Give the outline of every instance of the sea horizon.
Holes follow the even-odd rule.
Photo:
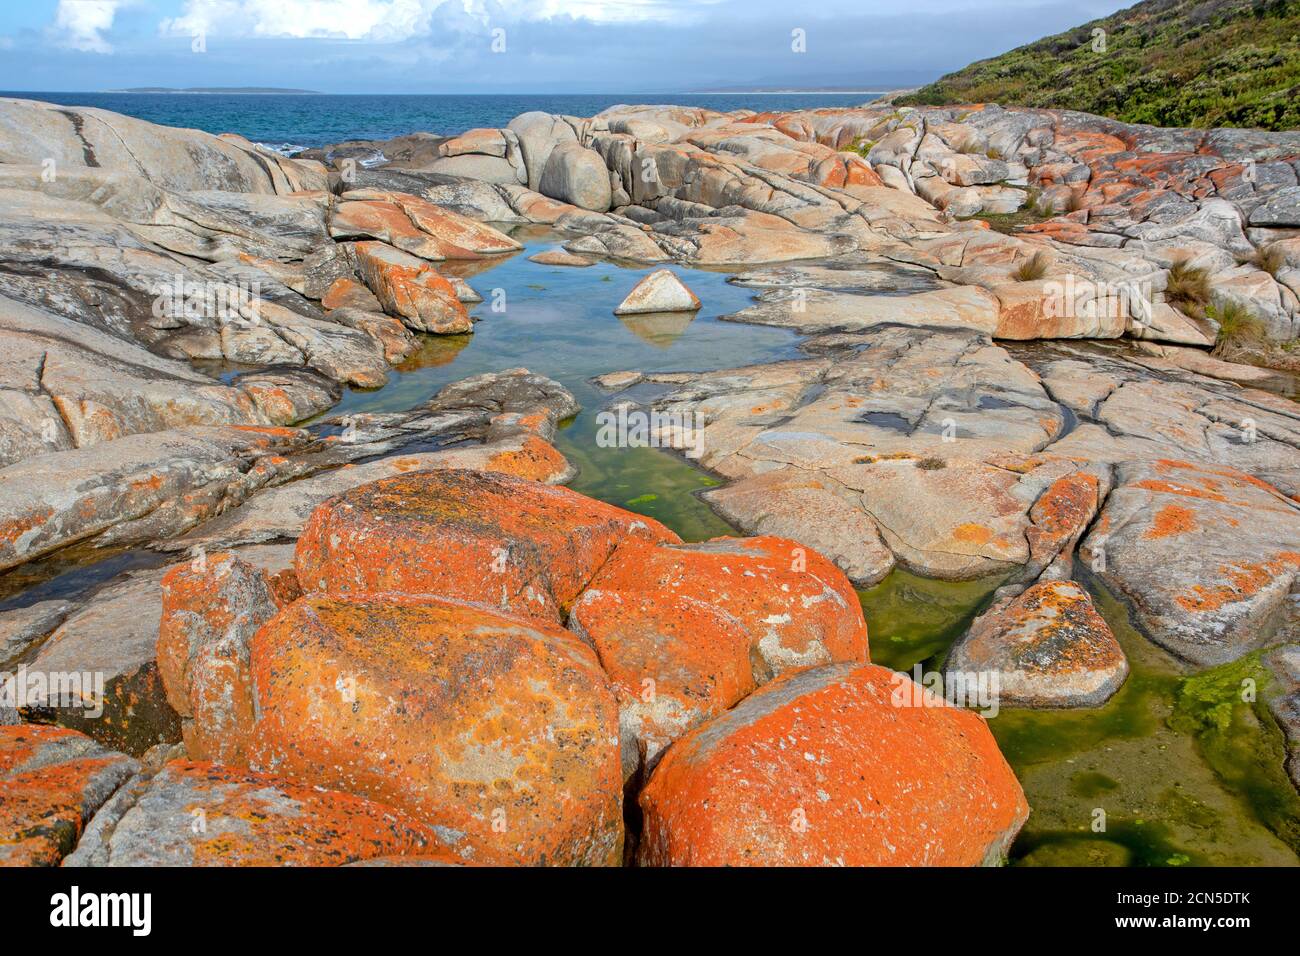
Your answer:
[[[16,91],[4,90],[0,97],[38,100],[62,106],[101,108],[165,126],[199,129],[212,134],[235,133],[283,154],[349,140],[382,140],[420,131],[452,136],[470,129],[503,127],[520,114],[531,110],[586,117],[618,104],[695,106],[726,112],[743,108],[761,112],[862,105],[883,94],[871,91],[813,91],[558,93],[413,93],[234,92]],[[321,109],[322,99],[335,106]]]

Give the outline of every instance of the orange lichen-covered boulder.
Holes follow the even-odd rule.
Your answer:
[[[443,850],[435,832],[398,810],[354,795],[299,785],[281,778],[200,762],[176,760],[164,765],[156,775],[136,778],[95,817],[67,866],[330,866],[395,855],[423,856]]]
[[[506,864],[611,865],[621,859],[622,827],[617,705],[594,653],[569,632],[494,613],[484,607],[444,600],[408,598],[390,594],[366,598],[304,597],[259,631],[252,646],[252,666],[260,717],[255,730],[253,767],[372,798],[402,809],[435,828],[454,853],[467,860]]]
[[[334,239],[353,239],[359,237],[367,237],[384,242],[414,256],[434,261],[443,259],[438,242],[416,226],[398,205],[389,202],[373,201],[357,201],[349,199],[335,204],[329,213],[329,233]]]
[[[247,764],[247,745],[254,719],[253,695],[249,678],[249,645],[255,631],[279,612],[281,603],[276,593],[277,583],[283,589],[287,582],[282,577],[278,580],[231,554],[217,553],[175,566],[162,579],[162,613],[157,644],[158,669],[170,704],[182,718],[182,732],[190,758],[239,765]]]
[[[639,798],[645,821],[638,856],[641,865],[939,865],[962,866],[998,863],[1029,813],[1023,793],[981,717],[924,692],[904,675],[873,665],[839,664],[785,675],[752,694],[728,713],[692,731],[669,747]]]
[[[473,260],[521,250],[521,244],[493,227],[414,195],[405,193],[366,189],[349,191],[345,199],[389,203],[398,207],[425,236],[432,245],[438,258],[458,260]]]
[[[389,314],[400,318],[412,330],[441,334],[472,332],[472,323],[450,282],[418,258],[382,242],[366,241],[355,243],[357,267],[367,286]]]
[[[945,680],[996,680],[997,698],[1001,705],[1031,707],[1076,707],[1099,706],[1117,691],[1129,673],[1126,657],[1107,624],[1094,607],[1088,591],[1073,581],[1042,581],[1009,601],[998,604],[976,620],[966,635],[952,648],[944,667]]]
[[[1140,627],[1157,643],[1189,662],[1202,665],[1221,664],[1278,640],[1294,640],[1300,631],[1300,612],[1294,600],[1300,568],[1300,505],[1263,481],[1230,468],[1167,460],[1123,463],[1117,470],[1116,485],[1079,552],[1106,584],[1130,602]]]
[[[587,590],[572,609],[569,626],[593,647],[613,685],[618,703],[623,778],[629,781],[641,768],[652,769],[663,749],[689,729],[721,713],[753,691],[756,685],[750,658],[751,635],[740,621],[723,611],[686,595],[594,590]]]
[[[595,648],[619,695],[624,772],[629,778],[640,766],[651,769],[663,748],[694,726],[726,710],[776,674],[807,666],[868,659],[867,629],[857,597],[845,574],[816,552],[779,537],[721,538],[698,544],[633,543],[617,550],[572,608],[568,625]]]
[[[55,866],[72,849],[90,817],[138,767],[135,759],[109,750],[76,731],[52,726],[24,724],[0,727],[0,866]]]
[[[726,613],[749,633],[755,681],[760,683],[786,670],[845,661],[869,660],[867,628],[857,595],[844,573],[818,552],[785,538],[761,536],[748,538],[717,538],[703,543],[640,543],[619,549],[588,586],[593,590],[687,597]]]
[[[429,594],[478,602],[542,622],[560,624],[572,602],[619,545],[636,540],[674,542],[680,539],[658,522],[564,489],[488,472],[449,469],[391,477],[355,488],[323,503],[309,519],[297,547],[296,567],[304,589],[344,595],[382,591],[410,594]]]

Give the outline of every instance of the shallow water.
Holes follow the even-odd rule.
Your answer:
[[[1009,855],[1013,865],[1089,866],[1296,865],[1300,848],[1300,798],[1284,775],[1281,736],[1262,711],[1238,701],[1224,704],[1232,718],[1222,740],[1201,732],[1178,705],[1187,669],[1135,631],[1124,605],[1090,581],[1097,606],[1125,650],[1132,671],[1120,691],[1102,707],[1072,710],[1003,709],[988,718],[989,726],[1025,791],[1032,813]],[[927,673],[941,667],[949,647],[987,604],[1000,581],[939,582],[896,571],[877,586],[859,594],[869,626],[872,661],[902,671]]]
[[[717,483],[678,455],[651,448],[602,448],[597,445],[597,415],[614,397],[591,385],[591,377],[615,370],[670,371],[704,370],[797,357],[798,337],[791,331],[717,321],[717,316],[739,310],[752,302],[753,291],[727,284],[728,273],[675,268],[706,305],[699,313],[615,316],[612,311],[651,267],[627,268],[603,262],[584,268],[548,266],[528,261],[527,257],[557,244],[544,230],[528,229],[514,233],[527,247],[516,255],[489,263],[443,264],[442,271],[463,276],[486,301],[470,309],[477,322],[472,335],[424,339],[421,350],[405,362],[382,390],[350,391],[331,412],[402,410],[429,399],[444,385],[480,373],[521,366],[559,381],[573,392],[583,411],[562,426],[555,444],[579,470],[573,489],[660,520],[689,540],[700,540],[734,531],[693,494]]]

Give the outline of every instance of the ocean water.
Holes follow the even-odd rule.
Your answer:
[[[236,133],[284,152],[351,139],[384,139],[421,130],[449,136],[474,128],[504,126],[517,115],[533,110],[587,117],[616,104],[651,104],[668,103],[727,111],[742,109],[773,111],[859,105],[877,97],[870,93],[679,94],[439,95],[392,94],[388,95],[242,94],[0,92],[0,96],[36,99],[63,105],[102,108],[163,125],[201,129],[211,133]]]

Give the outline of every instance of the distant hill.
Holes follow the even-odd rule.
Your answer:
[[[324,95],[312,90],[285,88],[244,87],[182,88],[153,87],[143,87],[104,91],[111,93],[148,93],[152,94],[169,93],[200,94],[303,94]]]
[[[1131,8],[969,66],[898,100],[900,104],[925,105],[988,102],[1010,105],[1077,109],[1130,122],[1183,127],[1236,126],[1279,130],[1300,128],[1300,0],[1145,0]]]

